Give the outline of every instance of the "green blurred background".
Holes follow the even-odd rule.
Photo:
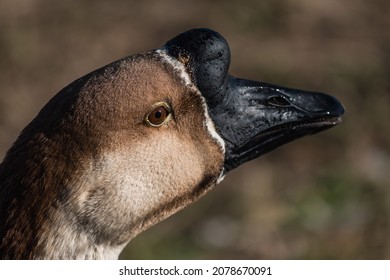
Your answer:
[[[221,33],[230,44],[232,55],[230,74],[287,86],[330,93],[342,101],[347,110],[343,123],[331,130],[298,140],[247,164],[230,173],[221,184],[203,199],[137,237],[131,242],[120,257],[128,259],[390,259],[390,79],[390,0],[338,0],[198,1],[171,0],[167,1],[97,1],[1,0],[0,5],[0,159],[21,130],[53,95],[73,80],[97,68],[121,57],[159,47],[176,34],[195,27],[209,27]]]

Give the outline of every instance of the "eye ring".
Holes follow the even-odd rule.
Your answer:
[[[157,102],[150,107],[145,117],[145,122],[148,126],[155,127],[159,127],[168,122],[171,118],[171,109],[169,105],[165,102]]]

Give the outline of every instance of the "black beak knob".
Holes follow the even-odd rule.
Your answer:
[[[223,87],[224,87],[227,76],[230,63],[230,50],[227,42],[220,34],[212,30],[203,28],[201,29],[193,29],[178,35],[166,43],[164,47],[168,52],[169,55],[175,58],[184,64],[190,74],[192,80],[206,98],[211,98],[220,92]]]

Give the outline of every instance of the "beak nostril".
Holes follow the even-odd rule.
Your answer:
[[[287,107],[291,106],[291,103],[283,96],[277,95],[279,96],[273,96],[269,98],[268,97],[268,101],[269,105],[280,107]]]

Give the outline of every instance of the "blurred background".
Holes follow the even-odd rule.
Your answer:
[[[329,93],[339,98],[347,109],[343,122],[333,129],[295,141],[242,166],[229,174],[220,185],[198,202],[135,238],[120,256],[125,259],[390,259],[390,253],[390,30],[390,2],[383,0],[332,0],[322,1],[300,0],[238,1],[182,1],[178,0],[160,1],[97,1],[1,0],[0,6],[0,160],[21,130],[53,95],[75,79],[97,68],[122,57],[160,47],[168,40],[179,33],[194,27],[209,27],[221,33],[230,44],[232,56],[230,73],[236,76],[259,80],[286,86]]]

